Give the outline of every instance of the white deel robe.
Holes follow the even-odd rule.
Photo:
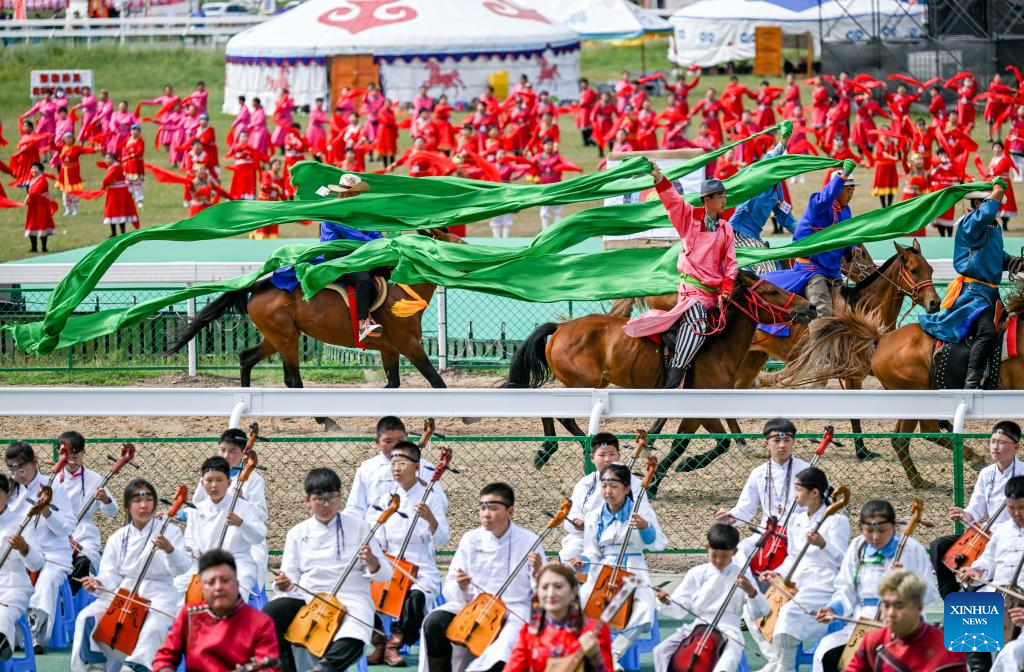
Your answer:
[[[342,511],[326,524],[312,516],[291,528],[286,535],[284,552],[280,569],[291,581],[314,593],[330,593],[353,557],[357,554],[371,529],[361,516]],[[345,617],[334,639],[353,638],[367,642],[367,652],[372,650],[370,643],[375,611],[370,590],[370,581],[389,581],[393,574],[392,565],[384,558],[380,547],[375,539],[370,539],[368,546],[381,563],[378,570],[371,574],[359,560],[335,595],[354,618]],[[284,597],[300,599],[308,603],[313,597],[306,592],[295,589],[289,592],[278,592],[273,599]]]
[[[991,672],[1019,672],[1024,669],[1024,633],[1016,639],[1005,644],[1004,648],[995,656]]]
[[[264,524],[268,522],[269,512],[265,490],[265,480],[259,472],[254,470],[243,484],[242,497],[256,508],[260,514]],[[264,588],[266,574],[268,566],[269,549],[265,536],[263,541],[251,547],[251,555],[258,569],[258,588]],[[197,504],[208,497],[203,489],[200,480],[193,492],[193,503]],[[235,468],[232,468],[231,485],[228,491],[229,498],[233,494],[238,475]],[[247,591],[250,586],[243,586]]]
[[[693,631],[695,625],[712,621],[739,575],[741,567],[731,563],[721,572],[708,562],[688,571],[683,580],[672,593],[672,598],[703,619],[684,624],[680,629],[656,646],[653,653],[655,672],[666,672],[673,656],[681,644]],[[737,586],[717,627],[729,639],[722,654],[714,668],[714,672],[733,672],[738,669],[744,651],[740,619],[746,605],[755,618],[769,614],[769,606],[763,594],[758,591],[753,599]],[[658,602],[658,610],[664,617],[678,619],[692,619],[691,615],[676,604],[663,604]],[[754,578],[747,569],[746,577],[757,590]]]
[[[583,531],[575,528],[571,521],[578,518],[585,519],[588,514],[595,509],[600,509],[604,503],[600,489],[600,473],[596,471],[585,476],[574,486],[571,496],[572,507],[563,525],[564,532],[559,553],[560,559],[564,562],[581,557],[583,550]],[[636,499],[642,481],[633,475],[631,481],[632,496]]]
[[[72,558],[69,537],[75,529],[75,520],[71,505],[64,491],[54,487],[51,504],[59,510],[52,509],[49,518],[39,517],[26,530],[26,538],[31,537],[46,560],[35,583],[35,589],[28,606],[46,613],[47,618],[45,638],[49,639],[54,623],[59,589],[70,573]],[[9,505],[20,506],[29,498],[35,501],[41,487],[45,486],[48,479],[38,472],[35,477],[27,486],[16,485],[11,494]]]
[[[838,615],[858,617],[874,620],[878,609],[879,599],[877,588],[882,578],[892,567],[892,558],[886,558],[879,564],[871,564],[865,561],[866,540],[861,536],[852,541],[847,549],[833,586],[833,597],[826,606],[831,607]],[[927,587],[923,604],[927,605],[940,598],[927,550],[915,538],[907,538],[900,562],[903,568],[913,571],[924,581]],[[848,623],[842,630],[826,635],[819,643],[814,653],[813,672],[823,672],[822,658],[827,651],[846,644],[855,627]],[[902,536],[898,532],[894,538],[898,544]]]
[[[362,517],[366,514],[370,504],[375,502],[397,490],[398,486],[391,473],[390,464],[390,459],[381,454],[377,454],[363,462],[356,470],[344,511],[351,513],[356,513]],[[421,481],[428,482],[432,478],[434,471],[434,465],[426,460],[421,460],[417,475]],[[439,482],[434,488],[440,495],[445,496]],[[447,507],[447,497],[445,501]]]
[[[759,524],[762,528],[766,525],[769,517],[775,516],[781,525],[795,498],[795,484],[797,474],[811,465],[793,453],[787,463],[780,465],[769,460],[752,470],[742,489],[736,504],[728,513],[738,520],[737,525],[746,525],[745,521],[754,522],[758,511],[762,512]],[[759,535],[753,534],[741,540],[735,561],[741,565],[753,551]],[[802,511],[802,507],[795,507],[793,516]]]
[[[71,669],[75,672],[83,672],[86,668],[81,656],[83,646],[107,656],[107,672],[116,672],[127,662],[150,667],[174,619],[164,614],[177,615],[178,594],[173,580],[188,571],[191,564],[185,549],[185,541],[182,533],[172,522],[162,534],[174,547],[170,554],[158,549],[154,553],[152,562],[138,590],[139,594],[150,601],[151,607],[141,630],[135,650],[128,657],[119,651],[97,644],[92,638],[92,629],[86,630],[86,620],[91,618],[98,622],[112,602],[112,596],[107,593],[97,593],[97,600],[82,610],[76,618],[71,660]],[[164,517],[155,517],[141,530],[131,523],[115,531],[107,540],[96,577],[104,588],[115,592],[120,588],[133,589],[163,523]]]
[[[527,555],[537,538],[535,533],[512,524],[500,538],[482,528],[472,529],[463,535],[443,582],[442,591],[446,602],[437,609],[455,614],[472,602],[481,591],[494,595],[523,558]],[[514,578],[501,598],[511,614],[506,620],[494,643],[478,658],[473,658],[464,647],[454,646],[453,672],[482,672],[501,662],[507,662],[517,639],[520,628],[530,617],[531,600],[534,586],[528,563]],[[419,665],[419,672],[427,672],[428,647],[421,629]],[[460,568],[472,577],[471,585],[464,591],[457,585],[456,576]],[[536,550],[543,558],[544,550],[541,544]]]
[[[17,621],[27,613],[33,588],[26,570],[38,571],[44,566],[44,556],[34,543],[29,534],[22,535],[29,545],[29,552],[24,556],[18,551],[12,549],[8,558],[0,568],[0,631],[7,639],[13,649],[17,642]],[[28,510],[22,506],[9,504],[0,515],[0,555],[7,552],[9,545],[8,538],[16,534]]]
[[[654,540],[649,544],[644,543],[638,529],[632,529],[624,561],[625,569],[638,577],[642,583],[634,592],[632,610],[626,626],[621,632],[617,632],[612,644],[613,657],[618,660],[639,636],[650,631],[656,606],[655,599],[643,552],[663,550],[667,545],[667,538],[661,529],[655,512],[644,497],[639,508],[639,515],[647,521],[655,532]],[[601,515],[605,507],[602,498],[602,506],[590,512],[585,519],[583,560],[588,563],[615,564],[629,524],[614,519],[603,531],[598,539],[597,531]],[[581,605],[586,605],[602,567],[590,566],[587,582],[580,588]],[[631,517],[635,500],[628,499],[624,505],[630,509],[627,518]]]
[[[1011,477],[1024,475],[1024,461],[1015,457],[1013,461],[1005,470],[1000,471],[997,463],[989,464],[980,471],[969,501],[965,509],[972,517],[974,521],[980,523],[996,512],[1005,499],[1005,484]],[[1004,509],[1000,514],[996,522],[1000,523],[1008,520],[1009,513]]]
[[[799,642],[806,642],[809,648],[826,634],[828,625],[819,623],[802,609],[814,612],[826,605],[833,597],[833,586],[849,544],[850,525],[848,516],[841,512],[826,519],[819,530],[826,543],[825,549],[810,544],[792,578],[797,587],[796,602],[787,602],[780,610],[772,641],[763,643],[762,649],[771,662],[787,661],[778,669],[787,669]],[[794,515],[789,526],[789,552],[785,561],[776,571],[785,578],[791,570],[801,550],[807,542],[807,535],[822,518],[827,507],[821,505],[811,517],[806,511]],[[762,639],[757,631],[759,646]]]
[[[1013,575],[1024,550],[1024,528],[1018,527],[1012,520],[1008,519],[995,525],[990,529],[991,537],[983,552],[970,567],[984,571],[983,578],[994,583],[1008,585],[1012,583]],[[991,592],[995,590],[991,587],[983,584],[978,591]]]
[[[447,545],[450,540],[450,532],[446,514],[447,500],[435,485],[426,502],[437,521],[436,531],[431,535],[429,524],[421,518],[417,519],[416,525],[403,559],[417,566],[416,580],[424,588],[426,613],[430,611],[433,603],[441,589],[441,576],[436,564],[435,549]],[[423,497],[426,487],[418,481],[407,491],[399,487],[395,489],[401,500],[398,512],[390,517],[374,536],[384,552],[397,557],[415,515],[415,510]],[[366,513],[367,522],[372,525],[381,511],[389,505],[390,494],[375,502]],[[420,590],[415,585],[411,590]]]
[[[103,488],[110,501],[107,505],[97,500],[93,502],[88,513],[84,516],[71,535],[82,548],[81,554],[88,557],[94,571],[99,567],[101,546],[100,532],[93,519],[97,511],[110,520],[117,514],[118,506],[109,488]],[[75,474],[71,474],[65,469],[54,481],[53,490],[62,489],[71,504],[71,514],[76,520],[86,503],[98,489],[102,481],[102,476],[84,466]]]
[[[194,574],[198,572],[198,558],[204,552],[216,548],[225,524],[231,498],[230,494],[225,496],[216,504],[207,497],[195,504],[195,508],[190,510],[184,535],[187,552],[191,559],[190,571],[176,578],[175,584],[179,592],[179,606],[183,603],[185,594]],[[258,569],[251,553],[253,547],[266,541],[266,526],[256,508],[241,497],[235,504],[235,512],[242,520],[241,526],[229,526],[222,548],[231,553],[235,560],[242,600],[248,600],[253,587],[257,585]]]

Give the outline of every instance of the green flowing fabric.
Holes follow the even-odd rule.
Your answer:
[[[128,308],[71,316],[54,337],[44,331],[45,321],[6,327],[26,352],[43,354],[106,334],[139,322],[164,307],[206,294],[247,289],[260,276],[282,266],[295,264],[305,295],[309,298],[342,273],[394,265],[393,281],[405,283],[427,282],[531,301],[598,300],[675,292],[678,281],[676,267],[679,245],[664,249],[623,249],[569,255],[561,252],[591,235],[622,235],[650,228],[650,223],[642,224],[610,214],[640,205],[595,208],[565,219],[536,237],[530,246],[515,248],[447,244],[422,236],[404,236],[361,243],[357,241],[336,241],[309,246],[282,246],[259,271],[223,282],[200,285],[163,296]],[[913,233],[963,198],[968,192],[992,188],[990,183],[973,183],[948,188],[847,220],[792,244],[776,248],[738,248],[737,255],[740,265],[801,256],[858,243],[889,239]],[[340,254],[351,251],[350,255],[315,265],[301,263],[321,254]],[[582,227],[572,225],[586,213],[592,213]],[[664,225],[664,214],[654,225]]]
[[[436,181],[441,196],[413,195],[413,203],[388,189],[348,199],[325,198],[284,202],[231,201],[209,208],[190,218],[170,224],[142,229],[104,241],[77,263],[51,294],[41,327],[32,330],[35,336],[24,341],[31,352],[49,353],[59,342],[58,338],[75,309],[95,287],[106,271],[129,246],[148,240],[187,242],[220,238],[246,233],[262,226],[307,220],[340,221],[360,230],[399,231],[471,222],[537,205],[589,200],[635,192],[651,186],[651,165],[644,157],[634,157],[611,169],[548,185],[501,185],[499,190],[484,188],[470,194],[446,191],[449,180],[445,178],[421,178],[412,180],[418,188]],[[791,157],[791,163],[771,163],[779,172],[769,176],[763,169],[751,171],[753,179],[747,184],[738,172],[736,197],[760,192],[774,182],[825,165],[804,162],[808,157]],[[699,169],[746,139],[684,162],[665,173],[672,180]],[[3,327],[18,333],[26,333],[14,327]],[[342,173],[331,169],[334,180]],[[388,180],[409,178],[377,176]],[[769,132],[789,122],[765,130]]]

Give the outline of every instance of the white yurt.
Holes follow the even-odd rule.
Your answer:
[[[280,90],[286,86],[299,105],[310,104],[319,96],[332,101],[343,86],[362,86],[381,79],[386,95],[394,100],[411,101],[421,84],[427,85],[429,96],[448,95],[450,101],[471,100],[492,83],[499,97],[525,73],[538,91],[547,90],[559,99],[577,96],[579,71],[579,38],[573,30],[512,0],[308,0],[297,7],[234,36],[226,46],[225,112],[234,113],[239,95],[260,97],[265,107],[272,109]]]
[[[669,19],[675,27],[674,38],[669,50],[669,59],[681,65],[708,67],[728,62],[753,59],[755,54],[755,31],[758,26],[780,26],[784,34],[796,35],[811,32],[816,54],[820,53],[820,42],[860,41],[874,37],[874,16],[879,16],[881,39],[911,39],[921,37],[925,8],[919,3],[900,0],[700,0],[675,12]]]

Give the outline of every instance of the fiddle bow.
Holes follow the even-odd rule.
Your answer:
[[[77,512],[75,528],[88,516],[92,506],[97,501],[99,491],[105,489],[114,476],[118,474],[124,466],[130,463],[137,467],[132,461],[135,455],[136,449],[133,443],[123,443],[119,459],[108,454],[108,459],[112,459],[113,463],[108,472],[101,480],[99,485],[86,501],[82,508]],[[70,543],[75,555],[81,552],[81,545],[70,536]]]
[[[245,484],[258,464],[258,457],[253,447],[258,435],[258,423],[253,422],[251,426],[246,445],[243,451],[242,467],[233,489],[231,499],[224,523],[221,528],[216,548],[220,549],[224,545],[229,528],[226,517],[233,513],[240,498]],[[186,591],[185,600],[186,606],[192,606],[203,602],[201,582],[198,573],[193,575]]]
[[[41,514],[42,510],[50,503],[52,496],[52,489],[48,486],[43,486],[40,491],[35,501],[31,502],[31,506],[24,519],[18,527],[17,536],[21,536],[33,518]],[[6,562],[13,550],[13,546],[8,542],[6,547],[0,557],[0,568]]]
[[[413,535],[420,518],[418,508],[412,519],[397,555],[385,554],[385,557],[397,570],[389,582],[371,582],[371,592],[376,610],[397,619],[400,615],[406,596],[418,574],[418,566],[404,559]],[[444,446],[441,450],[441,457],[421,498],[420,504],[426,503],[434,487],[448,468],[452,455],[451,449]]]
[[[980,527],[976,523],[972,523],[948,550],[942,558],[942,563],[954,573],[973,564],[980,556],[986,547],[990,539],[990,530],[1006,507],[1005,499],[995,513],[989,517],[984,526]]]
[[[572,502],[568,499],[563,499],[559,510],[549,521],[547,525],[518,563],[496,593],[492,594],[482,592],[468,605],[462,608],[446,629],[446,635],[451,642],[465,646],[474,656],[479,657],[497,638],[508,616],[509,611],[502,599],[503,594],[512,584],[514,579],[527,563],[531,554],[539,547],[548,534],[562,523],[569,513]]]

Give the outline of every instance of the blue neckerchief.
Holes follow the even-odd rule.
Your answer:
[[[869,543],[865,543],[865,559],[870,558],[876,555],[880,555],[886,559],[892,558],[894,556],[899,544],[898,534],[894,534],[892,538],[885,546],[880,549],[876,548]]]
[[[632,509],[632,496],[628,495],[626,500],[617,513],[613,514],[609,510],[607,502],[602,505],[601,512],[598,523],[595,541],[599,541],[602,536],[605,529],[615,521],[628,525],[629,519]]]
[[[242,471],[241,466],[237,466],[235,467],[231,467],[229,471],[230,471],[229,476],[232,478],[237,477],[241,472]]]

